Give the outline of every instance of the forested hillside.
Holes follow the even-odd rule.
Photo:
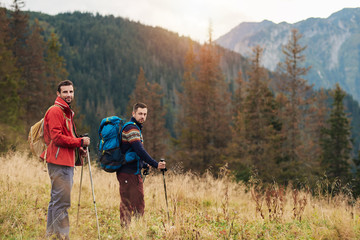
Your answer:
[[[76,84],[76,99],[83,115],[83,121],[92,136],[96,137],[94,130],[104,116],[117,115],[127,117],[126,112],[129,104],[129,97],[135,87],[135,83],[141,67],[144,71],[148,81],[159,83],[164,91],[163,105],[167,107],[166,122],[167,129],[174,135],[174,127],[178,102],[176,91],[182,91],[181,83],[183,78],[185,55],[189,47],[190,38],[180,37],[176,33],[160,28],[150,27],[118,17],[96,15],[89,13],[66,13],[53,16],[33,12],[29,14],[31,19],[37,19],[48,37],[53,30],[58,35],[61,46],[60,54],[66,59],[66,68],[69,73],[69,78]],[[219,48],[221,52],[221,68],[231,91],[233,92],[238,71],[246,72],[249,65],[245,59],[235,53]],[[357,102],[353,102],[350,96],[346,104],[353,120],[360,119]],[[352,125],[354,132],[355,152],[357,152],[360,142],[359,134],[360,128],[356,121],[352,121]],[[199,44],[194,43],[195,52],[199,50]]]
[[[141,67],[144,71],[148,81],[159,83],[164,91],[164,106],[168,107],[167,122],[167,128],[173,131],[174,108],[178,105],[175,92],[181,90],[181,85],[184,69],[184,58],[190,44],[190,38],[180,37],[175,33],[159,28],[150,27],[118,17],[95,15],[88,13],[75,12],[61,14],[54,16],[36,13],[29,13],[32,19],[38,18],[40,25],[49,33],[55,31],[62,46],[61,54],[66,60],[69,77],[76,84],[76,99],[85,117],[84,121],[93,131],[104,116],[115,115],[125,116],[128,105],[129,97],[135,87],[135,83]],[[228,82],[233,81],[239,70],[247,63],[242,57],[229,51],[221,50],[224,57],[222,67],[227,75]],[[195,48],[199,50],[199,45],[194,43]]]
[[[248,182],[255,177],[265,182],[276,182],[287,185],[292,182],[297,186],[315,186],[319,178],[327,178],[332,182],[339,181],[344,185],[349,184],[356,195],[360,193],[360,160],[358,154],[360,112],[358,104],[337,85],[334,89],[320,90],[314,89],[307,78],[310,66],[306,61],[301,33],[295,29],[291,30],[283,51],[284,55],[277,72],[270,72],[262,66],[263,50],[260,45],[248,50],[253,52],[247,60],[236,53],[221,48],[210,40],[202,45],[164,29],[147,26],[118,17],[76,12],[52,16],[40,13],[26,13],[15,7],[11,10],[1,9],[0,62],[0,74],[3,94],[1,99],[1,129],[10,133],[2,134],[1,142],[3,151],[9,149],[9,141],[16,147],[16,137],[9,138],[11,132],[24,139],[29,127],[42,116],[55,98],[55,84],[66,77],[74,82],[76,103],[73,107],[77,114],[77,125],[80,133],[89,132],[93,140],[91,149],[96,149],[98,127],[101,119],[111,115],[129,117],[129,108],[136,101],[145,101],[149,106],[149,116],[144,128],[145,147],[154,158],[166,157],[170,166],[201,173],[209,170],[216,175],[223,166],[228,167],[236,180]]]

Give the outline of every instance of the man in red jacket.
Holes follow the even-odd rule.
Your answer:
[[[49,237],[55,234],[61,239],[69,239],[69,219],[67,210],[71,204],[70,196],[73,183],[73,177],[75,162],[75,151],[77,147],[82,154],[86,154],[86,148],[90,143],[90,138],[86,137],[78,138],[73,120],[74,112],[71,110],[70,105],[74,97],[73,83],[67,79],[59,83],[57,91],[57,97],[53,106],[47,112],[44,118],[44,138],[47,148],[41,156],[48,163],[48,171],[51,182],[51,197],[48,208],[47,227],[46,233]]]

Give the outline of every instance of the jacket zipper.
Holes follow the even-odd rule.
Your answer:
[[[56,160],[59,153],[60,147],[58,147],[57,152],[55,158]]]

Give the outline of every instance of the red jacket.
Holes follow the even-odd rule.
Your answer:
[[[61,98],[57,97],[54,104],[62,107],[55,106],[49,109],[45,115],[44,120],[44,138],[45,142],[48,147],[40,157],[50,163],[61,165],[74,167],[75,163],[75,150],[77,147],[81,147],[81,138],[76,138],[76,130],[73,121],[74,112],[70,108],[68,104]]]

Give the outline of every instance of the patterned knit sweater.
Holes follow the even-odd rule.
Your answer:
[[[126,126],[123,130],[122,135],[122,139],[121,150],[124,155],[129,149],[137,154],[141,159],[132,163],[127,164],[120,168],[119,172],[121,172],[138,175],[143,167],[144,166],[144,162],[155,168],[159,167],[158,166],[158,162],[153,159],[146,151],[143,146],[143,140],[141,132],[142,125],[139,123],[132,117],[129,122],[133,122],[136,124],[130,124]]]

